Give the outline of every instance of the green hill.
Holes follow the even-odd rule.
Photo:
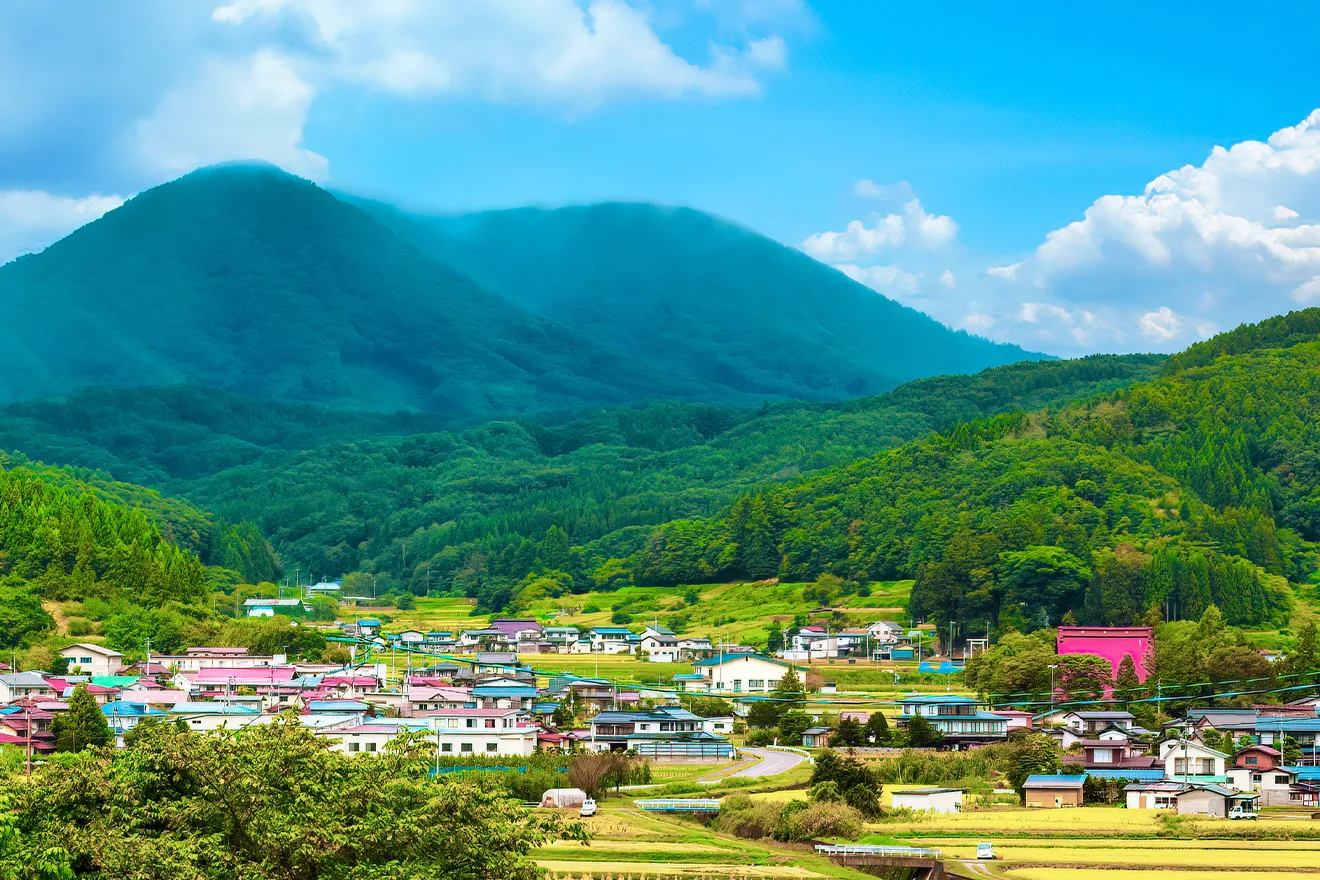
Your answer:
[[[619,348],[668,372],[756,396],[819,400],[878,394],[918,377],[969,372],[1041,356],[946,328],[920,312],[894,302],[799,252],[741,227],[688,208],[667,208],[646,204],[612,203],[548,210],[530,208],[448,217],[416,217],[376,203],[362,202],[369,211],[423,249],[526,308]]]
[[[385,412],[408,409],[467,424],[502,415],[545,414],[669,399],[753,405],[766,399],[837,398],[886,389],[911,376],[972,370],[1024,358],[1023,351],[956,333],[761,237],[695,213],[603,205],[580,223],[577,212],[530,214],[539,224],[519,231],[484,215],[470,219],[470,248],[450,253],[434,246],[433,235],[400,235],[361,207],[267,165],[209,167],[148,191],[43,251],[0,267],[0,401],[27,400],[98,386],[205,385],[248,397]],[[393,226],[414,234],[423,224],[398,222]],[[374,206],[376,217],[403,216]]]
[[[359,209],[306,182],[265,166],[226,166],[199,171],[140,195],[47,249],[0,268],[0,399],[32,398],[91,385],[124,387],[182,383],[205,384],[253,397],[318,402],[374,411],[413,408],[468,419],[498,412],[540,411],[666,397],[719,397],[722,390],[656,374],[554,321],[539,318],[422,254]]]

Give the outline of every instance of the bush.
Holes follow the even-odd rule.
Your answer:
[[[93,633],[93,627],[90,621],[83,618],[79,618],[75,617],[68,620],[66,625],[67,631],[70,636],[85,636]]]
[[[782,805],[767,801],[754,801],[746,795],[738,795],[725,799],[714,822],[716,829],[747,839],[757,839],[773,837],[778,826],[784,809]]]
[[[582,614],[592,614],[599,613],[601,610],[599,606],[593,603],[587,603],[582,609]]]
[[[633,620],[632,614],[624,610],[619,610],[612,614],[610,619],[612,624],[619,625],[623,625],[630,624]]]
[[[787,842],[797,842],[825,838],[855,839],[861,835],[864,825],[862,814],[847,804],[819,802],[805,804],[799,801],[793,801],[783,809],[775,838]]]

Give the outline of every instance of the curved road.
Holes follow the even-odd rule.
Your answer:
[[[743,748],[741,752],[761,758],[759,762],[730,774],[724,778],[743,777],[764,777],[776,775],[787,771],[808,759],[804,756],[794,753],[763,749]]]

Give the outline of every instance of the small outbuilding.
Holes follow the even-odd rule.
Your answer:
[[[1045,808],[1077,807],[1082,805],[1086,774],[1065,775],[1033,775],[1028,777],[1024,785],[1026,806]]]
[[[819,726],[806,729],[802,735],[802,746],[806,748],[819,748],[823,749],[829,747],[829,742],[832,731],[830,727]]]
[[[907,809],[935,813],[954,813],[961,812],[965,790],[954,788],[922,788],[903,791],[894,791],[891,796],[893,809]]]

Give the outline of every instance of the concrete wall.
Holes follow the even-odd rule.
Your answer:
[[[1182,795],[1178,798],[1178,814],[1186,814],[1205,815],[1215,817],[1224,817],[1226,813],[1226,801],[1224,797],[1205,790],[1194,790]]]

